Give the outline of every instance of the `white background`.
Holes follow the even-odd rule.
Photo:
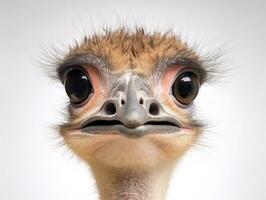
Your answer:
[[[149,28],[164,30],[169,27],[182,32],[184,38],[192,42],[199,41],[206,50],[219,49],[224,55],[223,60],[225,68],[234,68],[216,84],[203,87],[196,101],[200,117],[209,123],[209,128],[204,137],[205,147],[198,147],[189,152],[178,166],[171,181],[167,200],[194,200],[198,199],[211,200],[266,200],[266,123],[265,119],[266,111],[266,68],[265,64],[266,28],[266,2],[262,0],[251,1],[206,1],[176,1],[172,0],[156,1],[126,0],[117,1],[87,1],[83,0],[69,1],[36,1],[32,0],[20,1],[7,1],[0,0],[0,142],[0,200],[78,200],[97,199],[97,194],[91,174],[85,165],[69,152],[58,145],[57,135],[50,127],[61,120],[67,98],[61,85],[46,78],[38,61],[42,54],[42,49],[50,50],[53,46],[59,47],[81,37],[83,31],[82,24],[88,32],[106,25],[114,26],[122,22],[142,24]]]

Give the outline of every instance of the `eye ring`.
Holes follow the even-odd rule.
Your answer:
[[[196,97],[199,91],[200,85],[200,80],[198,74],[191,70],[183,70],[185,71],[181,71],[176,77],[172,85],[171,90],[171,94],[175,99],[179,103],[183,106],[185,107],[190,105]]]
[[[64,73],[64,84],[66,93],[68,96],[71,104],[75,106],[81,106],[85,104],[89,98],[93,93],[93,86],[90,78],[88,72],[87,74],[86,70],[79,66],[74,66],[70,68]]]

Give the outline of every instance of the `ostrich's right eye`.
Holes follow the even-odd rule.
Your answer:
[[[90,80],[88,75],[82,69],[76,68],[77,69],[72,69],[66,73],[64,84],[65,86],[65,90],[70,99],[71,103],[75,104],[79,104],[83,102],[88,99],[88,98],[93,91],[93,88]]]

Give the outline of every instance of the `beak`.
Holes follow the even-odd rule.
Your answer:
[[[129,137],[140,137],[147,134],[160,133],[175,133],[180,131],[181,123],[173,117],[166,113],[159,101],[152,97],[150,88],[143,78],[133,74],[127,74],[122,77],[117,86],[112,90],[119,92],[115,92],[112,97],[106,100],[100,109],[95,115],[84,121],[81,125],[81,131],[88,133],[100,134],[113,133],[119,133]],[[120,96],[117,94],[120,92]],[[121,95],[122,91],[123,95]]]

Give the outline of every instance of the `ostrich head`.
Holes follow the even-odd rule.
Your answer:
[[[76,155],[89,164],[95,177],[101,199],[163,199],[169,178],[174,164],[192,145],[196,143],[203,130],[203,125],[193,118],[193,101],[197,96],[200,88],[210,76],[210,70],[207,60],[199,55],[194,48],[189,48],[188,44],[172,33],[146,33],[142,27],[131,30],[122,28],[114,31],[107,30],[102,33],[86,37],[80,42],[69,48],[68,52],[57,62],[56,77],[64,84],[66,93],[69,99],[68,114],[67,121],[59,126],[59,131],[65,143]]]

